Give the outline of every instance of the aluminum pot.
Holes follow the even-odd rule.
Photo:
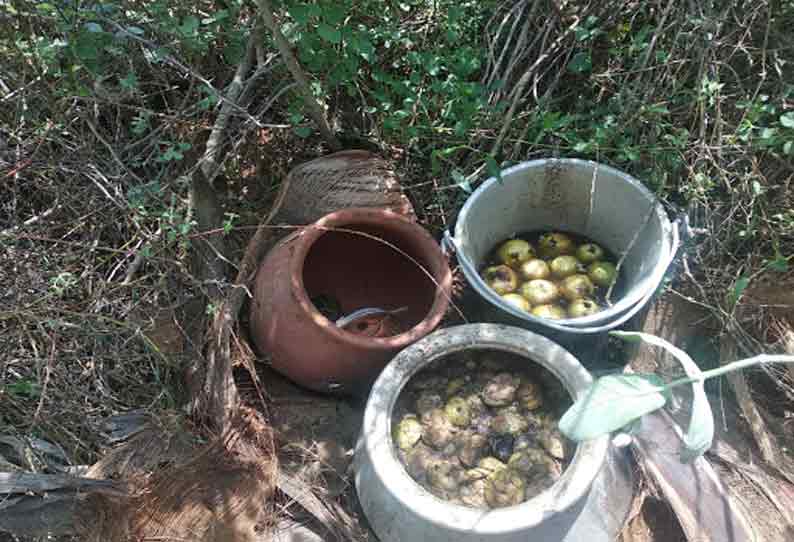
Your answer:
[[[661,283],[678,250],[679,236],[677,224],[671,223],[659,200],[636,179],[614,168],[594,162],[576,159],[542,159],[519,164],[502,171],[501,179],[490,178],[472,193],[458,215],[453,236],[447,231],[446,244],[453,249],[468,281],[476,292],[495,309],[488,318],[541,332],[557,339],[566,335],[603,333],[624,323],[645,307]],[[494,245],[518,233],[539,230],[562,230],[584,235],[603,245],[623,260],[620,271],[627,286],[621,297],[611,306],[591,316],[553,321],[533,316],[505,302],[484,282],[479,273]]]
[[[530,363],[539,363],[559,379],[574,399],[581,396],[592,381],[590,374],[570,353],[550,340],[524,329],[496,324],[470,324],[439,330],[400,352],[383,371],[371,389],[355,456],[355,482],[360,504],[371,526],[381,542],[423,541],[428,542],[514,542],[522,541],[611,542],[619,534],[630,508],[633,492],[632,474],[626,462],[618,459],[606,436],[579,444],[572,460],[560,479],[544,492],[517,506],[490,510],[476,509],[443,501],[423,488],[408,475],[398,458],[392,436],[392,414],[401,391],[412,376],[437,359],[460,351],[476,349],[493,349],[523,356]]]
[[[269,252],[258,268],[250,311],[250,331],[257,349],[270,357],[273,368],[300,385],[317,391],[362,393],[366,391],[386,363],[400,350],[428,334],[439,324],[448,306],[452,280],[447,261],[438,244],[424,228],[394,211],[375,208],[349,208],[329,214],[286,238]],[[333,300],[341,314],[351,314],[363,308],[396,309],[400,312],[378,322],[359,322],[361,327],[340,327],[337,320],[328,319],[314,304],[320,298]]]

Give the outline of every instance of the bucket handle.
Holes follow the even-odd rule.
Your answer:
[[[688,215],[682,211],[671,224],[671,250],[663,268],[664,270],[660,275],[653,287],[617,320],[601,326],[583,327],[564,326],[547,319],[543,319],[543,325],[562,332],[578,334],[593,334],[611,330],[627,322],[639,312],[655,294],[665,277],[669,268],[675,259],[683,242],[690,234]],[[458,249],[456,241],[448,229],[444,233],[441,244],[442,250],[445,254],[455,253],[458,263],[465,269],[467,273],[474,276],[478,274],[469,260]]]

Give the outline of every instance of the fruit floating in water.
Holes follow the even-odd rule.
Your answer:
[[[500,295],[510,293],[516,290],[518,286],[518,278],[515,272],[511,268],[506,265],[499,265],[486,268],[483,273],[483,277],[487,285]]]
[[[474,467],[484,454],[489,446],[488,439],[482,435],[476,434],[465,434],[463,436],[458,457],[461,463],[468,467]]]
[[[563,279],[571,275],[578,273],[583,272],[584,268],[580,262],[576,257],[568,255],[563,255],[553,259],[549,265],[552,276],[557,279]]]
[[[406,416],[398,425],[396,431],[395,440],[399,448],[403,450],[409,450],[421,439],[423,428],[422,430],[422,425],[415,416]]]
[[[445,411],[441,409],[435,409],[429,415],[422,432],[422,440],[426,442],[429,446],[438,450],[443,450],[452,440],[456,431],[455,427],[447,417]]]
[[[493,407],[506,406],[513,402],[520,380],[510,373],[505,372],[495,376],[487,382],[483,389],[481,394],[483,402],[487,405]]]
[[[555,231],[526,233],[497,245],[491,254],[488,264],[481,271],[482,276],[488,286],[508,304],[519,310],[542,318],[555,319],[579,318],[594,315],[604,310],[621,294],[620,276],[612,258],[602,246],[580,235]]]
[[[535,258],[527,261],[521,264],[520,269],[521,276],[526,280],[542,279],[546,279],[552,274],[548,263],[543,260]]]
[[[467,401],[461,397],[457,396],[451,398],[447,403],[444,410],[447,418],[452,424],[456,426],[465,427],[469,425],[471,418],[469,407]]]
[[[576,256],[581,263],[587,265],[596,261],[604,259],[604,250],[598,245],[594,243],[586,243],[579,246],[576,252]]]
[[[524,283],[520,288],[519,292],[532,306],[543,305],[552,303],[560,297],[560,290],[554,282],[544,279],[537,279]]]
[[[483,457],[478,463],[478,468],[484,471],[486,476],[490,475],[507,467],[505,464],[494,457]]]
[[[513,454],[508,461],[508,466],[516,471],[533,478],[538,475],[544,475],[553,469],[553,459],[549,457],[543,449],[535,447],[528,447]]]
[[[528,242],[520,239],[512,239],[502,244],[498,250],[498,257],[503,264],[510,266],[517,266],[524,262],[534,258],[534,250]]]
[[[579,298],[572,302],[568,307],[568,316],[571,318],[576,318],[588,316],[598,313],[601,309],[595,301],[589,298]]]
[[[548,304],[535,306],[530,313],[537,317],[555,320],[566,319],[566,313],[564,309],[558,305]]]
[[[533,381],[529,380],[524,380],[517,390],[516,397],[520,406],[530,411],[535,410],[542,405],[542,399],[539,386]]]
[[[593,283],[604,288],[608,288],[615,280],[617,276],[616,267],[611,263],[603,261],[599,261],[591,264],[588,269],[588,276]]]
[[[452,503],[484,509],[516,505],[532,497],[558,480],[565,466],[573,456],[575,447],[568,445],[556,426],[557,417],[571,403],[560,382],[544,369],[528,370],[525,362],[515,358],[509,363],[504,360],[512,355],[478,353],[475,357],[460,359],[456,363],[438,364],[414,376],[406,385],[395,408],[393,437],[395,449],[407,472],[414,480],[437,497]]]
[[[540,236],[538,243],[540,255],[544,258],[551,259],[561,255],[572,254],[575,248],[573,241],[568,235],[557,232],[549,232]]]
[[[505,435],[517,435],[526,432],[529,427],[529,423],[526,417],[522,415],[515,407],[510,407],[499,411],[498,415],[492,420],[490,425],[492,430],[498,434]]]
[[[529,312],[531,308],[530,302],[523,296],[519,294],[515,293],[509,293],[502,296],[503,300],[522,311]]]
[[[564,279],[560,289],[562,294],[568,301],[572,302],[582,298],[591,297],[595,290],[593,283],[587,275],[579,274],[575,274]]]
[[[450,380],[446,387],[446,394],[449,398],[453,396],[466,385],[466,378],[455,378],[457,379]]]
[[[447,494],[456,492],[459,487],[463,472],[461,468],[453,463],[445,461],[439,461],[431,464],[428,470],[427,475],[428,481],[433,488]]]
[[[510,468],[506,468],[497,471],[488,477],[485,489],[485,499],[489,506],[493,508],[512,506],[519,504],[525,500],[525,494],[526,484],[522,476],[517,472]]]

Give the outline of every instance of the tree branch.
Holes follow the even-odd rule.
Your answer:
[[[325,117],[322,106],[318,103],[313,94],[306,76],[286,39],[274,19],[274,12],[270,0],[256,0],[260,14],[266,26],[271,32],[277,48],[283,57],[294,79],[303,98],[309,115],[317,126],[322,136],[332,150],[336,151],[342,148],[340,142],[332,132]]]
[[[222,139],[232,113],[244,88],[246,75],[250,70],[256,56],[256,39],[262,34],[253,28],[247,46],[246,53],[236,69],[234,76],[225,93],[227,101],[223,102],[206,145],[202,161],[202,171],[208,183],[212,185],[215,177],[220,169],[216,161],[222,145]]]

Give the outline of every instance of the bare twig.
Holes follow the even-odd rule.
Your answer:
[[[255,0],[259,8],[259,13],[268,29],[270,30],[278,49],[285,61],[303,97],[309,115],[317,126],[322,136],[332,150],[339,150],[343,146],[332,132],[324,113],[322,107],[314,97],[307,78],[284,35],[275,21],[273,8],[270,0]]]
[[[226,90],[226,100],[222,104],[205,147],[205,152],[202,158],[202,171],[207,181],[211,186],[220,168],[217,162],[223,136],[234,108],[244,89],[245,78],[255,60],[257,39],[262,35],[254,27],[249,38],[245,55],[238,65],[232,80]]]
[[[502,123],[502,127],[491,149],[490,154],[495,157],[501,148],[503,142],[509,131],[518,107],[522,100],[525,90],[536,70],[551,54],[557,50],[563,41],[578,25],[579,21],[577,19],[573,24],[568,27],[553,43],[549,48],[545,50],[527,70],[522,76],[516,86],[513,92],[513,99]],[[544,39],[550,32],[554,25],[553,20],[547,23],[544,35]]]
[[[126,165],[119,157],[115,150],[110,144],[99,132],[91,120],[85,116],[84,120],[97,139],[106,147],[114,160],[121,168],[127,174],[138,182],[142,184],[145,182],[141,178],[129,169]]]
[[[13,226],[4,230],[0,231],[0,236],[6,236],[14,234],[15,232],[23,227],[32,225],[51,215],[62,207],[57,200],[54,206],[26,220],[19,225]]]

